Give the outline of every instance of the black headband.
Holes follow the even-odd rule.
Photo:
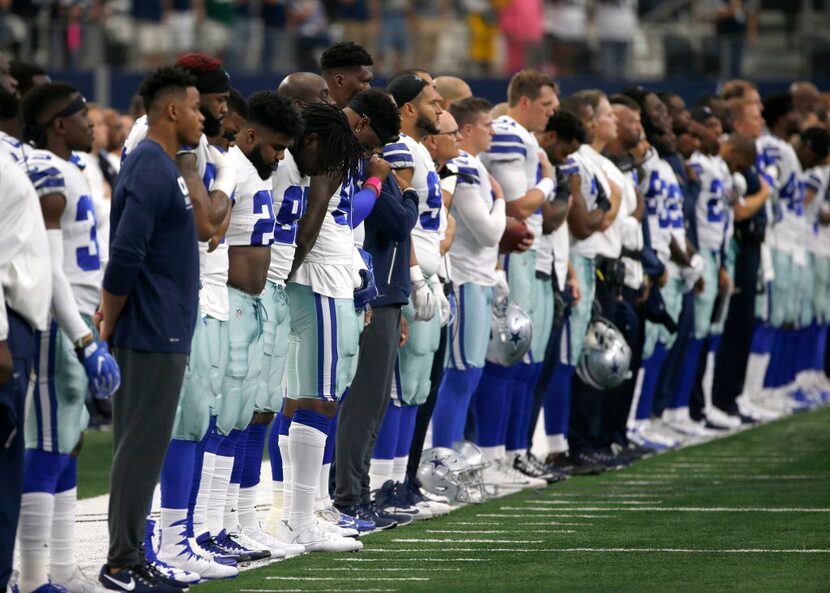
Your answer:
[[[425,79],[415,74],[402,74],[392,79],[387,86],[387,90],[394,98],[398,108],[401,108],[404,104],[413,100],[428,84]]]
[[[85,109],[87,104],[87,102],[84,96],[79,94],[76,98],[71,101],[68,105],[54,115],[48,120],[37,127],[40,129],[46,129],[58,118],[65,117],[69,117]]]
[[[197,73],[192,73],[196,78],[196,89],[202,94],[222,93],[229,92],[231,87],[228,73],[222,66],[209,72]]]

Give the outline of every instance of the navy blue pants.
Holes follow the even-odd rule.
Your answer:
[[[23,318],[7,308],[9,324],[9,332],[7,343],[13,358],[14,368],[12,377],[0,386],[0,474],[4,484],[0,492],[0,591],[5,591],[12,571],[13,553],[22,493],[24,440],[23,429],[26,395],[30,377],[34,368],[35,341],[32,328]]]
[[[739,244],[736,256],[735,275],[735,292],[731,298],[720,346],[716,355],[713,391],[713,405],[728,413],[737,414],[738,410],[735,401],[743,390],[747,365],[755,322],[754,316],[758,274],[760,263],[760,246],[756,244]]]
[[[678,329],[674,343],[662,367],[652,410],[654,416],[660,417],[664,409],[671,404],[679,387],[688,345],[690,341],[694,336],[694,323],[695,319],[694,306],[694,292],[690,291],[683,295],[681,312],[677,322]]]

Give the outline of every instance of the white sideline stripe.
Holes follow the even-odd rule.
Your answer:
[[[452,559],[442,558],[401,558],[397,559],[387,558],[379,558],[375,559],[363,558],[332,558],[336,561],[347,562],[382,562],[386,563],[405,562],[484,562],[488,560],[481,558],[456,558]]]
[[[487,552],[528,553],[547,552],[551,549],[535,548],[489,548],[485,549],[479,548],[405,548],[394,549],[388,548],[366,549],[362,550],[361,555],[368,552],[375,553],[431,553],[440,552],[444,553],[457,552]],[[394,561],[394,559],[384,558],[383,561]]]
[[[609,501],[593,500],[589,502],[592,504],[627,505],[639,505],[662,504],[662,501]],[[558,505],[581,504],[586,501],[558,501],[532,500],[535,504],[552,505]]]
[[[539,544],[544,543],[543,540],[507,540],[485,539],[452,539],[448,538],[444,539],[418,538],[395,538],[390,541],[397,543],[458,543],[462,544],[471,543],[502,544],[506,543],[527,544]]]
[[[447,534],[498,534],[521,533],[575,533],[575,530],[547,530],[537,529],[535,530],[426,530],[426,533]]]
[[[538,526],[542,525],[557,526],[590,526],[594,523],[584,522],[568,522],[546,521],[539,521],[535,522],[518,522],[514,525],[525,526]],[[501,525],[504,523],[492,521],[478,521],[476,522],[452,522],[450,526],[468,525],[471,526],[492,526]]]
[[[295,589],[240,589],[240,593],[304,593],[310,591],[309,589]],[[370,588],[366,589],[361,589],[361,593],[393,593],[398,591],[398,589],[390,589],[386,588],[382,589],[374,588]],[[319,589],[315,588],[313,591],[321,593],[338,593],[355,591],[352,589],[332,589],[328,588],[324,589]]]
[[[695,549],[673,548],[568,548],[558,549],[554,548],[547,551],[556,553],[561,552],[577,553],[588,552],[611,553],[634,553],[638,552],[653,553],[690,553],[713,554],[717,553],[738,554],[771,553],[796,554],[830,554],[830,549],[772,549],[758,548],[736,549]]]
[[[633,512],[748,512],[773,513],[830,513],[830,508],[751,508],[729,507],[677,507],[673,508],[661,507],[626,507],[622,508],[578,507],[574,507],[570,509],[562,508],[557,508],[558,511],[565,511],[569,510],[578,511]],[[540,511],[549,510],[545,507],[526,507],[500,507],[500,510],[509,510],[513,511],[528,510],[538,510]]]
[[[552,517],[561,518],[613,518],[613,515],[580,514],[545,513],[521,514],[509,514],[487,513],[481,513],[474,515],[477,517],[500,518],[533,518],[535,519]],[[521,510],[529,510],[525,508],[521,508]],[[546,511],[550,509],[542,509]],[[603,509],[607,511],[611,509]]]
[[[339,581],[347,579],[353,581],[429,581],[429,577],[344,577],[309,577],[271,576],[265,576],[265,580],[292,581]]]
[[[395,568],[383,567],[328,567],[320,568],[311,567],[303,569],[307,571],[382,571],[386,572],[393,571],[418,572],[416,571],[429,572],[437,571],[446,572],[460,572],[461,568],[450,568],[442,567],[438,568],[414,567]]]

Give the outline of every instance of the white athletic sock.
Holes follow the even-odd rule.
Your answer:
[[[506,451],[506,457],[510,460],[512,460],[517,457],[522,456],[526,453],[526,449],[521,449],[517,450],[512,450]]]
[[[488,463],[492,463],[500,458],[499,455],[499,446],[493,446],[489,447],[480,447],[484,461]]]
[[[256,493],[257,489],[255,485],[254,487],[240,488],[238,496],[238,522],[241,527],[256,528],[260,526],[257,518],[255,506],[256,502]]]
[[[206,514],[206,521],[207,531],[213,536],[217,536],[223,529],[224,514],[230,481],[231,474],[233,469],[234,457],[216,455]]]
[[[211,491],[216,455],[210,452],[204,454],[198,491],[193,513],[193,534],[198,535],[208,531],[207,520],[207,509]]]
[[[409,459],[409,456],[404,456],[400,457],[396,457],[394,460],[393,473],[393,477],[392,479],[396,482],[404,482],[406,475],[406,471]]]
[[[633,398],[629,412],[627,423],[627,427],[630,429],[634,428],[637,424],[637,417],[636,417],[639,400],[641,396],[645,373],[645,369],[641,366],[637,373]],[[551,452],[556,452],[552,449],[550,449]]]
[[[546,439],[548,447],[548,454],[558,454],[567,452],[569,448],[567,438],[562,434],[557,434],[555,435],[547,435]]]
[[[331,463],[326,463],[322,465],[319,477],[318,489],[316,499],[315,510],[321,510],[332,506],[329,489],[330,479]]]
[[[187,509],[175,509],[162,507],[161,510],[160,520],[158,524],[160,536],[159,553],[166,557],[174,557],[178,555],[180,551],[176,547],[181,541],[186,539],[186,525]]]
[[[76,567],[75,550],[75,532],[74,528],[77,497],[77,488],[72,488],[54,495],[54,505],[51,538],[50,563],[49,574],[56,582],[61,583],[69,581],[73,575]]]
[[[48,564],[54,506],[54,494],[42,492],[30,492],[22,495],[18,533],[18,545],[21,560],[18,586],[21,593],[29,593],[48,581]]]
[[[394,460],[390,459],[378,459],[372,458],[370,464],[370,469],[369,473],[370,483],[370,491],[372,492],[379,489],[388,480],[392,480],[394,475]]]
[[[713,405],[712,401],[715,362],[715,352],[712,351],[708,352],[704,363],[705,365],[702,380],[702,388],[704,399],[704,410],[710,410]]]
[[[506,452],[506,446],[503,444],[498,446],[498,458],[501,459],[505,459],[507,455]]]
[[[743,393],[751,397],[756,397],[763,389],[763,384],[770,358],[770,353],[762,354],[751,353],[749,357],[746,369],[746,377],[745,379]]]
[[[314,523],[314,503],[319,483],[319,479],[326,439],[326,434],[321,431],[297,422],[293,422],[289,430],[289,437],[288,442],[292,466],[291,488],[292,492],[291,509],[289,517],[289,524],[292,529],[303,529]]]
[[[238,532],[239,522],[238,508],[239,504],[240,487],[240,483],[230,483],[228,489],[223,516],[223,528],[229,533],[234,532]]]
[[[279,435],[278,444],[282,460],[283,474],[283,493],[282,520],[288,521],[290,515],[292,504],[292,466],[289,447],[289,439],[287,435]]]

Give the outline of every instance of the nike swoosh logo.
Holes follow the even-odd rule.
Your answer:
[[[125,583],[118,580],[114,579],[110,576],[106,574],[102,574],[106,579],[116,585],[120,588],[126,591],[133,591],[135,588],[135,580],[131,577],[129,582]]]

